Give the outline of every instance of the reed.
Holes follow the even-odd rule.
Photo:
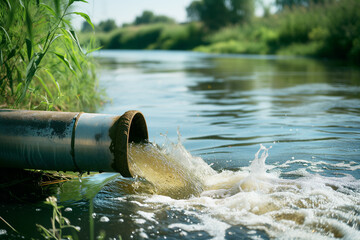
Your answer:
[[[50,205],[52,207],[53,213],[51,219],[51,228],[48,229],[43,226],[39,224],[36,224],[36,225],[42,236],[46,239],[53,239],[60,240],[65,238],[66,236],[66,239],[78,239],[76,234],[68,235],[64,236],[63,231],[66,229],[71,229],[76,231],[80,231],[79,227],[72,225],[68,219],[62,215],[61,210],[62,206],[58,206],[56,197],[51,196],[47,198],[45,203]]]
[[[15,1],[0,1],[0,107],[51,110],[74,111],[93,111],[103,102],[103,96],[98,86],[94,67],[94,63],[89,54],[93,49],[84,49],[80,44],[76,33],[73,29],[70,20],[71,15],[81,15],[89,24],[93,26],[90,19],[85,13],[72,11],[73,2],[87,2],[83,0],[51,1],[30,0],[26,1],[17,0]]]

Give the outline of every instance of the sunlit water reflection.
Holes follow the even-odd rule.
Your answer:
[[[107,238],[140,239],[242,239],[292,238],[315,239],[341,238],[354,239],[359,238],[360,206],[360,78],[359,69],[340,63],[288,57],[211,55],[189,52],[150,51],[102,51],[96,55],[101,59],[100,82],[112,100],[100,111],[104,113],[120,114],[130,109],[140,110],[146,117],[150,139],[154,144],[134,147],[133,156],[143,161],[133,161],[132,170],[140,177],[133,179],[127,179],[108,173],[83,178],[82,182],[75,180],[55,189],[57,198],[69,211],[64,211],[64,215],[75,225],[82,229],[78,234],[81,240],[99,236],[103,230]],[[1,215],[26,236],[36,236],[35,222],[49,226],[51,210],[41,203],[31,204],[0,204]],[[0,232],[0,238],[21,238],[0,225],[7,233]],[[182,136],[178,143],[177,127]],[[156,165],[147,162],[158,161]]]

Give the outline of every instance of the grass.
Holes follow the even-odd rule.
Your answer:
[[[71,225],[70,221],[62,215],[61,210],[62,206],[58,206],[56,197],[51,196],[46,199],[45,203],[50,205],[51,206],[53,210],[53,214],[51,218],[51,228],[48,229],[43,226],[39,224],[36,224],[36,225],[42,236],[46,239],[52,239],[61,240],[65,238],[68,239],[74,239],[73,235],[64,235],[63,232],[64,229],[72,229],[76,231],[80,231],[79,227],[77,227],[73,225]],[[77,239],[77,236],[75,236],[75,239]]]
[[[94,62],[89,53],[92,49],[87,49],[81,46],[69,20],[70,15],[80,15],[92,24],[88,16],[83,13],[70,11],[74,0],[37,1],[32,0],[28,1],[0,1],[0,108],[14,108],[63,111],[94,111],[104,102],[104,96],[98,85]]]

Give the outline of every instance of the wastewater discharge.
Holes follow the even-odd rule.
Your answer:
[[[169,228],[179,229],[184,234],[194,231],[205,231],[214,239],[224,239],[230,227],[235,226],[244,226],[248,229],[264,231],[270,237],[280,239],[330,239],[335,238],[360,239],[360,181],[352,176],[344,174],[340,177],[328,177],[310,173],[305,169],[297,171],[297,178],[287,179],[281,177],[281,168],[290,165],[290,161],[278,166],[269,166],[265,164],[270,149],[261,145],[249,167],[236,171],[225,170],[220,172],[215,171],[201,158],[192,156],[180,143],[168,143],[161,147],[151,143],[144,144],[131,144],[129,148],[129,164],[130,170],[137,180],[133,182],[134,187],[147,194],[142,200],[142,204],[151,205],[153,209],[167,206],[172,209],[184,212],[199,219],[202,223],[170,223]],[[292,160],[295,162],[304,160]]]

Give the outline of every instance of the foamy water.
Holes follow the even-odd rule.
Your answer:
[[[234,226],[248,228],[247,237],[255,239],[262,238],[256,235],[257,231],[264,231],[268,236],[280,239],[330,239],[334,238],[355,239],[360,239],[360,181],[349,175],[343,175],[339,177],[328,177],[310,173],[306,169],[314,169],[318,165],[332,165],[325,162],[319,163],[294,159],[278,165],[266,166],[265,161],[269,154],[269,149],[261,145],[249,167],[236,171],[227,171],[217,172],[200,158],[191,156],[181,143],[168,143],[161,147],[151,143],[139,145],[131,144],[129,158],[131,171],[137,178],[132,187],[145,194],[137,194],[134,201],[142,208],[138,213],[144,221],[158,222],[155,211],[166,208],[184,214],[198,221],[181,221],[169,224],[168,228],[177,230],[180,236],[185,236],[190,233],[202,231],[207,233],[214,239],[224,239],[226,235],[236,234],[228,230]],[[292,179],[285,179],[281,177],[281,170],[286,167],[299,162],[304,164],[304,168],[288,173],[299,177]],[[344,167],[359,169],[359,165],[351,163]],[[141,232],[143,237],[147,235],[143,228]]]

